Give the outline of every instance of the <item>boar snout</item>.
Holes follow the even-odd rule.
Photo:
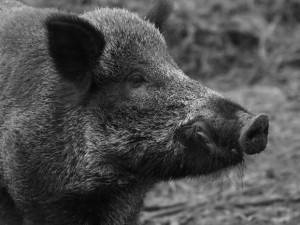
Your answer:
[[[209,122],[199,116],[181,127],[181,133],[180,137],[181,142],[186,148],[191,149],[200,150],[204,155],[206,153],[215,155],[220,157],[224,157],[228,159],[234,157],[242,157],[243,153],[250,155],[259,153],[265,149],[267,144],[268,138],[269,121],[267,115],[261,114],[254,116],[247,112],[242,112],[239,116],[225,119],[221,117],[217,117]]]
[[[245,124],[241,132],[240,140],[239,140],[241,147],[246,154],[250,155],[259,153],[265,149],[267,144],[268,138],[269,123],[268,116],[263,114],[259,114],[251,119],[247,124]]]

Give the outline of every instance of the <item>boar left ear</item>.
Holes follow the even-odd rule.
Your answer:
[[[163,27],[166,20],[167,20],[173,9],[173,5],[170,0],[157,0],[156,3],[152,9],[148,12],[146,17],[145,19],[154,24],[156,28],[158,28],[161,32],[163,29]]]
[[[105,40],[103,34],[87,21],[75,15],[64,14],[60,14],[49,17],[46,22],[46,27],[48,34],[48,44],[49,52],[54,61],[57,71],[67,80],[74,83],[76,87],[86,90],[90,87],[92,81],[93,71],[98,63],[105,46]]]

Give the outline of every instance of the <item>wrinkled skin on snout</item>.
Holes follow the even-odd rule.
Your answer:
[[[0,171],[0,206],[9,202],[8,211],[21,222],[11,224],[40,225],[72,224],[76,225],[109,224],[114,225],[135,224],[146,193],[157,182],[172,179],[208,175],[241,164],[245,154],[251,155],[263,151],[267,145],[268,127],[268,117],[262,114],[254,115],[239,105],[225,98],[184,74],[169,55],[165,41],[160,31],[165,14],[156,11],[168,12],[168,6],[157,5],[145,19],[125,10],[117,9],[98,9],[78,16],[51,9],[34,9],[12,1],[1,1],[0,6]]]

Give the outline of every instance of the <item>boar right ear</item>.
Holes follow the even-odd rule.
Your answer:
[[[156,2],[154,6],[147,14],[145,19],[154,24],[156,28],[162,31],[163,29],[164,24],[170,15],[173,9],[173,5],[170,0],[156,0]]]
[[[55,64],[56,68],[61,75],[68,80],[74,83],[76,87],[86,90],[90,87],[92,81],[93,71],[99,62],[100,57],[103,52],[105,45],[105,40],[103,34],[87,21],[75,15],[63,14],[58,14],[48,18],[46,22],[46,27],[48,34],[48,46],[50,54]]]

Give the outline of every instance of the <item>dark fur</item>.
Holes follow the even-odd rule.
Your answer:
[[[238,143],[241,130],[253,116],[240,106],[226,99],[183,74],[168,53],[164,39],[156,27],[160,28],[169,10],[169,5],[160,3],[150,14],[149,19],[153,24],[123,9],[98,9],[79,16],[66,14],[53,9],[36,9],[6,0],[0,0],[0,154],[1,224],[48,225],[131,225],[138,224],[138,216],[146,193],[159,181],[210,174],[243,163],[243,151]],[[239,151],[232,155],[233,147]]]

